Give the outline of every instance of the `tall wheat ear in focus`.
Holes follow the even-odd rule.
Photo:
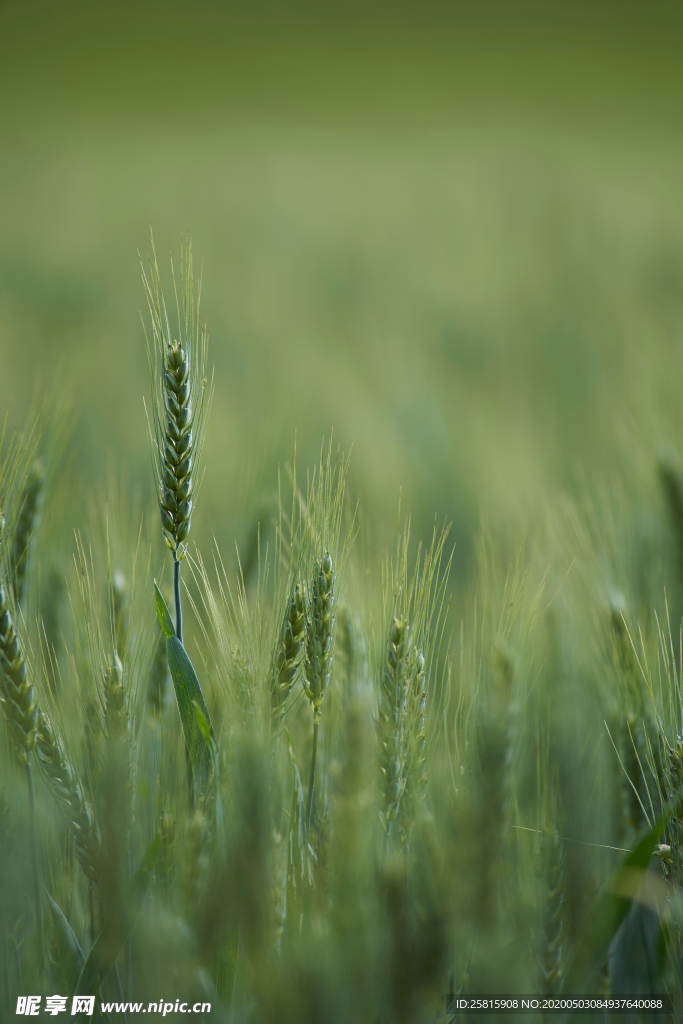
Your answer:
[[[191,239],[187,238],[181,251],[180,282],[172,273],[176,315],[172,329],[162,288],[156,253],[152,236],[152,252],[147,273],[142,273],[151,323],[151,335],[146,331],[148,357],[152,381],[151,415],[148,419],[154,472],[162,529],[165,541],[173,556],[176,634],[182,643],[182,621],[180,579],[180,564],[185,556],[198,491],[200,459],[213,386],[208,377],[208,329],[199,325],[201,285],[195,290]]]

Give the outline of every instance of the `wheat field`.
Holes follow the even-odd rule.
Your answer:
[[[683,469],[680,407],[683,241],[677,11],[664,5],[622,9],[524,5],[517,19],[503,6],[327,10],[127,5],[112,9],[0,6],[0,189],[0,358],[3,368],[0,491],[0,1020],[24,1015],[87,1017],[73,1000],[95,996],[93,1016],[129,1022],[182,1013],[224,1022],[440,1022],[475,1018],[453,1000],[481,997],[674,997],[674,1017],[635,1008],[586,1020],[675,1020],[683,999]]]

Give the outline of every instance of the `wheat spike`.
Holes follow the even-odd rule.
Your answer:
[[[42,463],[36,459],[30,467],[19,498],[20,510],[10,552],[10,570],[16,605],[22,605],[25,598],[30,550],[35,530],[38,522],[44,478]]]
[[[105,772],[109,786],[114,785],[117,791],[117,806],[123,815],[122,824],[128,824],[128,816],[131,810],[130,805],[132,774],[131,767],[129,700],[124,683],[122,663],[115,652],[112,662],[104,677],[105,728],[107,740]]]
[[[35,745],[39,711],[37,705],[34,688],[28,677],[27,666],[15,629],[5,588],[0,583],[0,697],[18,758],[23,764],[28,764],[30,753]]]
[[[411,647],[407,663],[407,693],[405,727],[405,750],[402,777],[403,794],[399,806],[398,814],[403,844],[408,842],[417,811],[424,797],[427,780],[425,747],[426,743],[425,709],[426,705],[425,660],[421,651],[416,647]]]
[[[314,560],[314,566],[306,624],[306,642],[303,685],[313,711],[313,744],[306,813],[307,831],[310,827],[315,783],[319,725],[321,717],[323,700],[331,677],[333,654],[333,639],[335,620],[335,585],[336,579],[332,558],[326,549],[320,563]]]
[[[291,691],[298,667],[300,654],[303,646],[306,623],[306,608],[304,591],[302,584],[298,583],[290,597],[282,626],[273,672],[273,679],[271,690],[273,715],[275,720],[283,713],[286,701]]]
[[[112,594],[113,628],[115,644],[117,653],[122,660],[125,656],[125,651],[127,639],[128,627],[129,596],[125,577],[120,571],[113,574],[111,590]]]
[[[410,630],[406,619],[402,616],[393,618],[388,645],[385,666],[382,676],[378,721],[380,762],[384,803],[382,815],[385,829],[389,830],[392,821],[397,815],[405,783],[404,764],[404,741],[407,675],[407,662],[410,650]]]
[[[167,417],[165,425],[163,491],[160,500],[162,524],[167,542],[172,551],[176,553],[189,534],[193,505],[192,496],[194,481],[193,470],[194,466],[191,391],[189,380],[189,364],[185,351],[179,342],[175,342],[167,349],[164,376],[164,391]]]
[[[100,837],[91,807],[85,797],[80,782],[47,717],[40,712],[38,725],[36,746],[39,762],[54,793],[61,811],[64,815],[72,834],[76,856],[87,878],[97,887],[100,855]]]
[[[315,723],[319,722],[323,700],[331,675],[333,653],[332,648],[335,617],[335,585],[336,577],[333,570],[333,561],[329,552],[325,551],[320,563],[316,562],[314,568],[306,626],[306,647],[304,669],[304,689],[313,709]]]
[[[105,714],[108,738],[113,738],[126,732],[129,724],[128,711],[128,700],[123,681],[123,667],[117,653],[115,653],[110,667],[105,674],[104,684],[105,706]]]
[[[179,338],[173,339],[162,292],[154,247],[149,279],[142,273],[152,321],[153,355],[148,341],[148,350],[153,378],[153,400],[155,463],[158,498],[164,537],[176,560],[180,561],[184,556],[193,513],[195,484],[203,437],[207,404],[205,391],[208,336],[205,329],[200,334],[197,324],[199,301],[195,304],[191,240],[183,249],[181,264],[181,282],[182,304],[178,311]]]
[[[550,852],[547,875],[547,898],[540,956],[543,992],[547,995],[553,995],[559,991],[564,974],[564,953],[565,925],[564,902],[564,856],[563,843],[555,829],[550,838]]]
[[[102,896],[106,914],[110,912],[118,899],[121,880],[129,868],[129,848],[132,813],[133,752],[131,748],[129,707],[121,662],[115,652],[110,665],[104,673],[103,685],[105,742],[103,746],[102,769],[98,785],[98,811],[102,828]]]

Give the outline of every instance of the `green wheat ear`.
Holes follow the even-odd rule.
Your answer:
[[[152,335],[147,337],[149,362],[152,376],[152,422],[150,426],[155,474],[163,535],[177,562],[185,556],[194,506],[197,476],[211,391],[207,376],[208,332],[198,326],[199,294],[195,297],[191,240],[187,240],[181,254],[181,286],[179,299],[174,275],[178,321],[177,338],[172,333],[165,303],[152,237],[152,254],[148,278],[143,269],[143,278],[151,319]]]
[[[544,918],[540,952],[540,965],[542,977],[542,989],[545,995],[553,995],[559,991],[564,975],[565,912],[564,901],[564,853],[563,842],[555,829],[549,837],[549,855],[547,871],[547,899]]]
[[[105,673],[104,679],[105,716],[107,731],[110,738],[118,737],[129,730],[129,718],[128,699],[123,681],[123,667],[117,653],[114,653],[111,665]]]
[[[382,680],[378,719],[380,765],[384,805],[382,813],[384,827],[388,831],[393,820],[397,815],[405,784],[404,759],[404,743],[407,688],[407,664],[410,652],[410,631],[406,618],[394,617],[391,628]]]
[[[333,570],[333,561],[329,552],[325,551],[320,563],[315,562],[311,585],[308,615],[306,626],[306,648],[304,666],[304,690],[312,706],[315,722],[319,722],[323,700],[331,676],[333,652],[332,647],[335,618],[335,588],[336,576]]]
[[[111,586],[112,607],[113,615],[113,630],[116,650],[120,658],[125,658],[128,629],[129,597],[126,580],[122,572],[116,571],[113,576]]]
[[[36,744],[39,713],[33,686],[28,677],[27,664],[16,633],[5,589],[0,584],[0,696],[17,758],[25,766],[27,783],[34,903],[39,965],[42,966],[43,952],[42,917],[40,890],[40,876],[35,819],[35,804],[31,760],[31,753]]]
[[[99,883],[100,849],[100,836],[93,813],[74,770],[48,718],[41,713],[39,717],[36,747],[40,763],[70,829],[77,859],[90,882],[97,888]]]
[[[19,498],[20,510],[9,555],[10,561],[10,571],[16,604],[21,605],[25,598],[28,567],[31,543],[38,522],[44,479],[43,466],[37,458],[30,467]]]
[[[303,584],[298,583],[290,596],[281,629],[277,651],[274,661],[271,689],[273,723],[284,713],[285,704],[291,691],[299,664],[300,654],[303,646],[306,623],[306,605]]]
[[[323,699],[331,678],[333,657],[333,641],[336,613],[335,602],[336,596],[335,591],[336,577],[333,561],[329,551],[325,549],[320,562],[314,560],[306,621],[303,684],[305,695],[310,701],[313,713],[313,743],[306,816],[306,831],[310,829],[316,770],[319,725],[322,713]]]
[[[398,813],[402,842],[405,846],[409,841],[417,811],[424,800],[427,781],[426,754],[426,727],[425,714],[426,704],[425,659],[421,651],[416,647],[412,647],[409,652],[406,664],[407,693],[405,717],[405,750],[402,777],[403,794]]]
[[[28,765],[30,754],[36,744],[36,733],[39,714],[33,686],[28,677],[27,666],[15,629],[5,588],[0,584],[0,695],[18,759]]]

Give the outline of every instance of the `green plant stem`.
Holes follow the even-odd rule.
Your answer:
[[[9,935],[6,915],[2,904],[0,904],[0,942],[2,942],[2,960],[4,989],[6,993],[6,997],[0,1005],[1,1009],[9,1014],[10,1010],[10,1005],[9,1001],[10,997],[9,953]]]
[[[183,643],[182,622],[182,612],[180,586],[180,562],[174,552],[174,594],[176,617],[176,635],[180,642]]]
[[[182,624],[182,614],[180,580],[180,562],[174,551],[174,594],[176,617],[176,635],[180,642],[183,643]],[[186,771],[188,783],[190,812],[194,812],[194,797],[193,776],[189,750],[186,744],[185,750],[186,754]]]
[[[29,805],[30,836],[33,882],[39,965],[41,972],[43,965],[43,944],[39,870],[35,815],[35,801],[31,760],[29,755],[26,765],[26,771]]]
[[[316,769],[318,738],[319,722],[314,717],[312,756],[307,807],[306,822],[307,820],[306,830],[308,835],[310,828],[313,800]]]
[[[131,944],[131,937],[129,933],[126,941],[124,955],[124,966],[126,986],[126,990],[125,994],[129,999],[133,999],[132,992],[132,967]],[[128,878],[131,878],[132,874],[130,840],[130,832],[128,838],[127,865]]]
[[[90,934],[91,946],[94,942],[97,934],[95,920],[95,911],[92,885],[88,885],[88,900],[89,916]]]
[[[23,989],[23,975],[21,959],[20,950],[15,937],[14,942],[14,955],[16,976],[18,983],[18,987],[20,991]]]

